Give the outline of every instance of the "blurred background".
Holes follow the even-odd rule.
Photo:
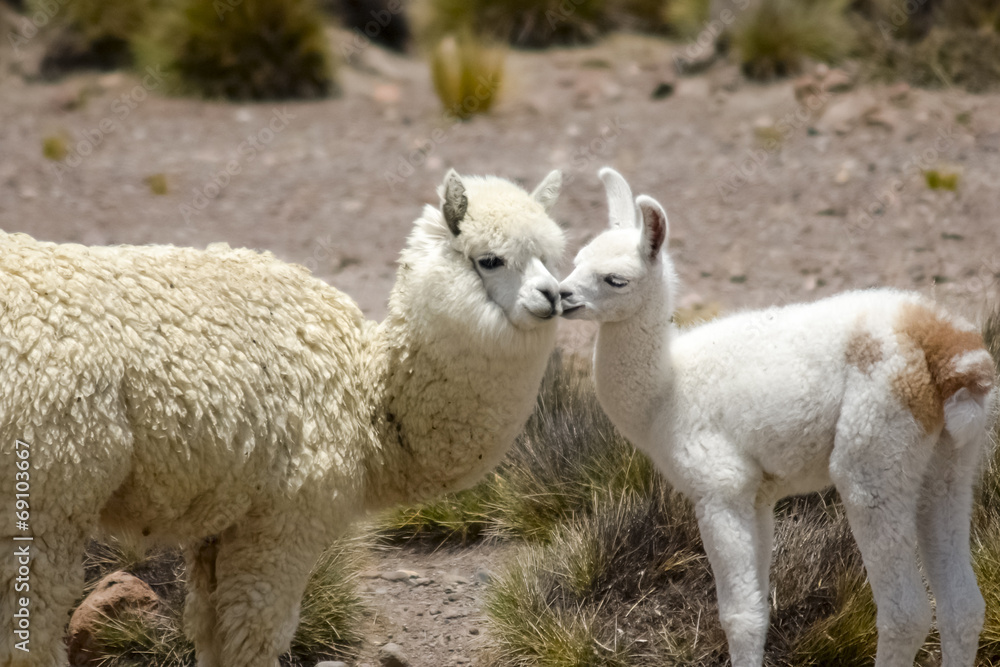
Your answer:
[[[413,223],[450,166],[465,174],[498,174],[531,187],[553,168],[563,169],[566,181],[554,214],[570,238],[568,258],[607,223],[604,193],[595,172],[609,164],[664,205],[670,217],[672,253],[683,283],[677,320],[686,324],[737,309],[810,300],[850,288],[892,286],[920,291],[979,322],[995,295],[1000,261],[1000,1],[988,0],[0,0],[0,229],[58,242],[249,246],[298,263],[356,299],[369,318],[383,317],[397,258]],[[393,515],[377,528],[384,544],[430,534],[432,544],[466,544],[461,551],[375,551],[368,566],[328,560],[317,576],[331,584],[311,608],[347,610],[342,617],[314,616],[313,635],[288,661],[312,665],[324,645],[357,664],[380,662],[377,648],[396,635],[413,664],[725,664],[711,603],[692,604],[712,588],[687,511],[611,431],[571,360],[550,372],[548,401],[601,437],[535,419],[504,473],[471,495]],[[791,600],[772,664],[869,664],[873,623],[860,563],[832,498],[784,509],[777,546]],[[468,619],[483,619],[482,592],[511,545],[483,547],[480,535],[558,545],[557,551],[531,552],[514,567],[552,575],[530,592],[504,579],[487,621],[431,620],[433,606],[468,604]],[[581,592],[560,552],[592,564],[590,584],[620,588],[648,569],[663,598],[638,585],[613,600]],[[150,563],[142,553],[112,545],[90,567],[91,579],[123,563],[134,572],[178,574],[178,560]],[[795,578],[814,564],[794,523],[813,525],[812,540],[840,553],[838,569]],[[455,593],[378,577],[396,567],[448,576]],[[564,321],[559,340],[571,353],[589,350],[594,328]],[[190,654],[171,648],[179,630],[154,634],[168,657],[134,664],[190,664]],[[595,535],[635,547],[619,561],[591,546]],[[536,634],[515,625],[539,605],[564,615],[531,622]],[[607,509],[596,497],[625,487],[638,494]],[[667,629],[657,610],[690,603],[682,619]],[[981,529],[1000,535],[1000,495],[994,513],[980,516]],[[980,567],[1000,584],[1000,558],[988,551]],[[633,557],[659,549],[683,554],[676,561]],[[423,639],[406,644],[406,626],[423,628]],[[630,608],[642,622],[620,637]],[[592,522],[558,533],[570,517]],[[921,659],[936,660],[933,639]],[[1000,619],[994,619],[993,641],[1000,644]],[[604,478],[594,470],[633,472]],[[525,526],[535,512],[543,528]]]

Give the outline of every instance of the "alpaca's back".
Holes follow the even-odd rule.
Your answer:
[[[160,246],[93,248],[37,242],[24,235],[0,234],[0,438],[5,469],[12,462],[6,451],[16,438],[31,442],[34,469],[75,478],[45,483],[70,484],[91,477],[117,489],[103,513],[106,523],[181,536],[191,528],[198,536],[229,524],[259,498],[294,490],[313,471],[312,459],[333,457],[357,428],[356,420],[341,420],[344,414],[360,414],[353,384],[360,354],[362,314],[350,300],[297,267],[277,261],[270,254],[215,246],[205,251]],[[52,463],[74,459],[85,469],[74,470]]]
[[[813,303],[736,314],[687,331],[675,338],[671,355],[677,372],[678,398],[685,406],[670,412],[676,417],[678,434],[700,429],[715,432],[753,457],[766,472],[786,481],[790,492],[809,490],[828,484],[827,467],[839,420],[845,419],[845,395],[873,404],[888,403],[900,412],[906,411],[929,434],[943,426],[943,402],[955,392],[957,387],[937,387],[946,380],[935,376],[934,364],[947,363],[968,351],[982,350],[982,342],[973,326],[963,320],[938,315],[935,307],[915,294],[885,290],[848,293]],[[955,341],[953,348],[937,355],[950,359],[934,360],[935,351],[924,351],[920,326],[912,321],[921,314],[940,330],[936,335]],[[989,356],[981,352],[970,358],[975,367],[967,381],[993,381]]]

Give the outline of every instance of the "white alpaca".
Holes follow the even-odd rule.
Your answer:
[[[1,536],[6,554],[0,560],[0,666],[58,667],[66,662],[62,639],[68,611],[82,591],[84,542],[97,528],[140,532],[154,539],[184,542],[189,575],[185,624],[196,645],[199,667],[274,667],[293,636],[307,576],[322,549],[364,510],[467,487],[501,459],[530,414],[555,334],[559,284],[549,271],[563,253],[563,233],[547,214],[559,194],[560,175],[553,171],[533,194],[498,178],[464,178],[450,171],[442,188],[442,208],[426,207],[404,249],[386,320],[367,324],[354,303],[298,266],[282,263],[269,254],[212,245],[207,251],[169,247],[88,247],[37,242],[24,234],[0,234],[0,475],[6,492]],[[27,531],[15,525],[14,483],[18,472],[27,483]],[[31,634],[16,635],[22,598],[27,599]],[[30,545],[22,572],[12,549]],[[30,653],[14,645],[28,636]]]
[[[774,503],[781,497],[835,486],[840,493],[877,601],[878,667],[911,666],[931,623],[931,611],[917,565],[917,547],[936,598],[944,667],[972,666],[985,611],[971,565],[969,538],[973,478],[987,439],[989,415],[996,397],[994,365],[975,327],[911,293],[885,290],[851,292],[811,304],[740,313],[677,335],[671,323],[675,274],[668,255],[660,252],[668,236],[667,218],[657,201],[643,195],[633,202],[627,182],[611,169],[600,172],[608,191],[612,226],[579,252],[573,273],[560,285],[565,317],[600,321],[594,361],[598,397],[604,410],[627,438],[648,455],[674,486],[692,500],[715,578],[721,618],[734,667],[761,666],[768,623],[768,578],[772,548]]]

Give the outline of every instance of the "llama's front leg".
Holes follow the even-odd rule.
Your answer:
[[[721,624],[727,636],[732,667],[760,667],[763,663],[764,649],[769,619],[767,600],[766,575],[761,579],[763,555],[757,552],[762,548],[761,531],[757,523],[759,513],[751,496],[724,500],[703,499],[695,505],[702,538],[715,578]]]
[[[298,623],[299,607],[310,572],[327,542],[315,524],[296,522],[294,517],[281,515],[255,519],[228,530],[221,537],[216,563],[216,588],[214,596],[217,623],[216,630],[221,641],[221,666],[226,667],[277,667],[279,655],[288,650]]]
[[[187,592],[185,602],[184,619],[185,631],[195,647],[198,667],[222,667],[221,656],[221,639],[217,632],[217,622],[214,598],[217,583],[216,576],[216,560],[218,549],[218,538],[213,537],[203,540],[185,549],[185,560],[187,572]]]

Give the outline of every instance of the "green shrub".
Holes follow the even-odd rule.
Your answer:
[[[807,59],[833,63],[846,56],[852,48],[856,36],[846,14],[848,0],[760,0],[759,4],[735,22],[732,32],[732,45],[745,73],[752,78],[763,79],[792,74],[799,72]]]
[[[710,18],[710,0],[671,0],[667,3],[664,13],[664,18],[675,33],[684,37],[695,37],[705,28]]]
[[[137,40],[136,49],[142,65],[162,64],[165,71],[176,80],[181,89],[211,98],[246,100],[313,98],[326,96],[335,90],[333,63],[321,14],[312,0],[178,0],[178,4],[163,16],[163,21]]]

